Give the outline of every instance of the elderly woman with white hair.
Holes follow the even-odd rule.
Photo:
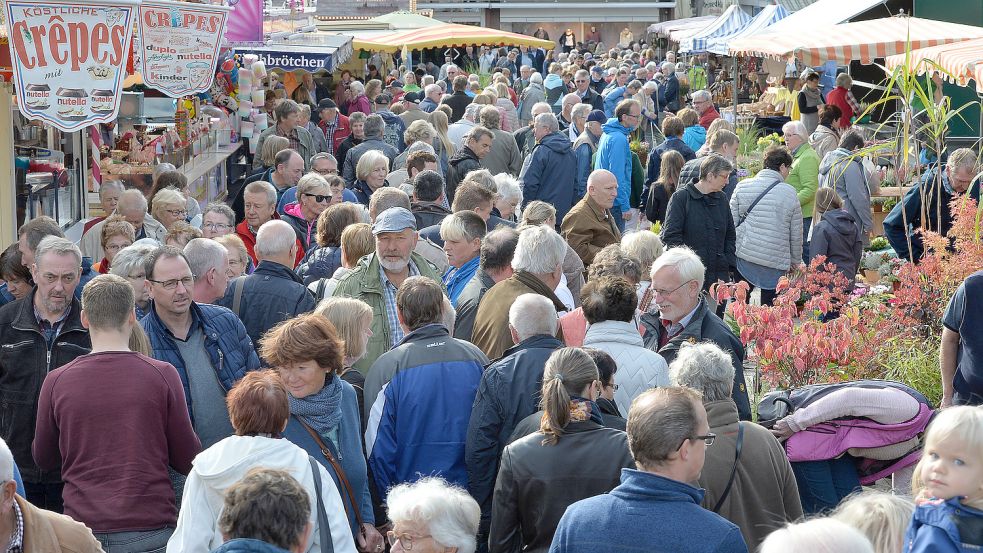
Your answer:
[[[99,193],[100,204],[105,215],[100,217],[96,217],[85,223],[83,230],[83,234],[89,230],[95,225],[104,220],[115,212],[121,195],[124,190],[124,186],[122,182],[118,180],[107,180],[100,184]]]
[[[642,280],[638,282],[637,289],[640,309],[645,310],[650,302],[646,301],[646,294],[649,290],[650,282],[647,276],[655,260],[664,253],[665,248],[658,234],[645,230],[636,232],[629,233],[623,236],[620,244],[623,251],[627,254],[638,259],[642,270]]]
[[[137,319],[141,319],[146,313],[149,306],[149,292],[145,285],[146,277],[144,262],[153,252],[161,247],[150,239],[144,239],[124,248],[117,253],[110,268],[109,273],[125,278],[134,290],[135,308]]]
[[[528,86],[521,93],[518,109],[518,118],[520,126],[526,126],[531,122],[533,117],[532,110],[533,106],[540,102],[544,102],[546,97],[542,74],[534,72],[530,77]]]
[[[793,163],[785,182],[793,187],[796,191],[799,201],[803,218],[803,229],[802,252],[803,262],[807,263],[810,258],[809,251],[809,237],[815,205],[815,198],[819,183],[819,169],[821,160],[816,152],[809,142],[810,132],[802,121],[791,121],[782,126],[786,146],[793,157]]]
[[[389,490],[386,503],[388,516],[393,525],[386,537],[393,553],[412,551],[416,553],[474,553],[477,548],[477,536],[480,513],[479,506],[465,490],[451,485],[439,477],[427,477],[410,484],[400,484]]]
[[[664,61],[660,67],[664,79],[662,83],[659,87],[658,93],[660,101],[660,105],[663,110],[671,113],[675,113],[682,107],[679,95],[680,90],[679,83],[676,73],[676,64],[669,61]]]
[[[164,188],[159,191],[153,196],[152,203],[152,216],[163,225],[166,230],[169,232],[176,222],[186,222],[186,218],[188,213],[185,196],[176,190],[169,188]]]
[[[421,148],[410,149],[413,145],[419,142],[430,146],[430,150],[434,150],[433,146],[437,133],[433,125],[425,120],[417,120],[409,124],[403,134],[406,149],[398,156],[394,160],[392,166],[393,171],[405,167],[406,161],[410,153],[417,151]]]
[[[707,491],[701,504],[739,526],[749,549],[753,550],[773,531],[802,516],[803,512],[794,475],[783,448],[768,430],[758,425],[739,421],[737,405],[731,397],[735,370],[731,357],[711,341],[690,344],[684,342],[670,368],[670,375],[673,385],[691,387],[702,394],[711,433],[718,436],[713,448],[707,448],[705,464],[698,484]]]
[[[788,552],[805,553],[875,553],[871,543],[860,531],[838,520],[830,518],[818,518],[798,523],[793,523],[772,533],[762,544],[757,553],[784,553]]]
[[[512,222],[517,222],[523,199],[523,193],[522,186],[518,179],[513,176],[506,173],[500,173],[494,177],[497,189],[497,198],[495,201],[495,207],[499,212],[501,218]]]
[[[356,167],[356,180],[352,188],[359,203],[368,207],[370,198],[376,190],[389,184],[386,178],[389,172],[389,158],[382,152],[378,150],[368,150],[359,157]]]

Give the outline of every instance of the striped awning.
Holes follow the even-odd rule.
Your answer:
[[[911,50],[969,40],[983,37],[983,27],[979,27],[904,16],[827,26],[818,26],[792,34],[780,32],[770,32],[743,39],[732,41],[728,49],[732,55],[741,54],[783,60],[793,54],[807,65],[816,66],[830,61],[845,65],[856,59],[868,65],[875,59],[904,53],[907,48]]]
[[[730,6],[713,22],[699,32],[680,41],[679,53],[695,53],[707,51],[707,45],[712,39],[734,33],[745,26],[751,21],[751,17],[735,4]]]
[[[701,16],[671,20],[652,24],[647,29],[649,33],[667,36],[672,31],[683,28],[687,28],[702,27],[708,25],[716,19],[716,16]]]
[[[729,34],[716,37],[708,41],[706,49],[709,52],[722,55],[727,54],[727,49],[728,45],[731,41],[743,38],[750,37],[763,32],[774,24],[789,16],[790,13],[781,5],[776,5],[772,4],[767,6],[744,26]]]
[[[902,54],[891,56],[886,59],[886,67],[892,71],[897,67],[905,66],[919,74],[941,70],[943,78],[962,86],[967,86],[970,80],[976,80],[976,91],[983,93],[983,39],[960,42],[956,44],[931,47],[912,51],[906,55]]]
[[[402,50],[404,46],[411,50],[437,47],[438,48],[464,47],[473,45],[502,46],[525,46],[549,49],[556,47],[555,43],[530,36],[495,29],[459,24],[445,24],[436,26],[399,32],[367,39],[354,39],[354,49],[394,53]]]

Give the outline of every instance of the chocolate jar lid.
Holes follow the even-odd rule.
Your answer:
[[[115,96],[115,92],[113,90],[104,89],[100,90],[92,90],[90,95],[94,97],[99,96]]]
[[[76,88],[59,88],[56,94],[59,96],[70,97],[85,97],[86,93],[84,89]]]
[[[45,84],[31,84],[26,86],[26,90],[33,91],[50,91],[50,87]]]

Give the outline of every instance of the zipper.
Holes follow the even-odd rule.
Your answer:
[[[224,354],[220,348],[216,351],[218,352],[219,362],[218,373],[217,371],[216,377],[220,385],[225,392],[228,393],[229,389],[225,386],[220,375],[222,374],[224,365]]]

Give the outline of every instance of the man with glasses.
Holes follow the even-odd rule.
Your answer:
[[[0,436],[7,442],[22,473],[27,500],[43,509],[62,512],[62,482],[59,470],[42,470],[35,463],[31,449],[35,431],[37,403],[42,382],[47,373],[91,351],[90,335],[80,321],[81,304],[75,296],[81,272],[82,255],[77,246],[61,236],[46,236],[35,246],[31,270],[36,286],[30,294],[3,307],[0,311],[0,417],[5,422],[0,429]]]
[[[699,393],[685,386],[649,389],[637,398],[630,411],[627,424],[628,444],[637,469],[622,469],[621,484],[609,493],[582,500],[568,507],[558,525],[550,550],[554,553],[584,553],[598,551],[599,536],[604,536],[604,551],[680,551],[715,553],[747,553],[748,549],[739,528],[722,517],[700,506],[704,491],[692,485],[700,477],[708,449],[717,438],[709,429],[708,418]],[[661,524],[656,532],[650,525],[638,523],[642,521],[672,521],[672,524]]]
[[[714,106],[711,93],[707,90],[698,90],[692,94],[692,101],[694,109],[700,114],[699,124],[704,128],[708,130],[711,123],[715,120],[721,117],[719,112]]]
[[[233,232],[235,225],[235,214],[229,206],[223,203],[213,202],[208,204],[202,214],[202,225],[201,229],[204,237],[210,239],[229,234]]]
[[[311,171],[307,174],[315,173],[332,182],[331,176],[339,176],[339,172],[337,159],[331,153],[318,153],[311,157],[310,161]],[[357,202],[357,198],[352,191],[344,187],[344,181],[339,188],[332,187],[332,200],[330,205],[344,201],[353,202]],[[285,191],[279,200],[277,206],[277,213],[283,216],[285,207],[289,204],[297,201],[297,186],[293,186]]]
[[[734,364],[734,381],[731,397],[735,401],[741,420],[751,420],[751,410],[746,388],[743,369],[745,351],[739,339],[721,319],[715,315],[708,301],[702,294],[705,270],[702,262],[697,254],[687,247],[678,247],[669,249],[652,264],[650,289],[653,293],[652,308],[641,315],[640,322],[646,347],[657,352],[671,365],[683,344],[708,341],[713,343],[729,354]]]
[[[602,126],[603,132],[599,142],[593,169],[605,169],[614,175],[618,184],[617,197],[611,209],[611,215],[620,232],[624,232],[625,222],[631,217],[629,200],[632,186],[632,154],[629,144],[629,135],[639,126],[641,117],[641,107],[638,101],[630,99],[620,101],[615,110],[615,118],[610,119]]]
[[[193,296],[195,277],[187,259],[181,250],[170,246],[164,246],[150,254],[145,262],[146,284],[152,301],[150,311],[140,323],[150,342],[153,358],[170,363],[179,372],[192,424],[204,450],[233,433],[225,399],[228,390],[249,371],[259,369],[260,363],[244,325],[232,312],[223,307],[195,302]]]
[[[574,76],[575,94],[579,97],[581,102],[592,106],[592,110],[603,110],[603,99],[590,85],[591,83],[588,71],[584,70],[578,70]]]

